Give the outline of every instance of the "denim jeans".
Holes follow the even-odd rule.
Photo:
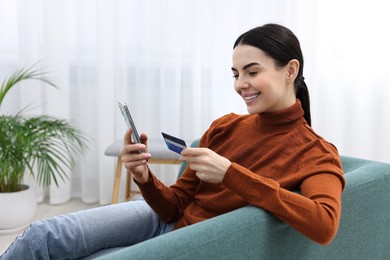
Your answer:
[[[34,221],[29,228],[25,231],[23,235],[17,238],[0,258],[1,260],[16,259],[73,259],[90,255],[100,250],[108,248],[130,246],[173,230],[173,224],[167,224],[163,223],[143,199],[133,201],[90,209],[55,217],[41,221]]]

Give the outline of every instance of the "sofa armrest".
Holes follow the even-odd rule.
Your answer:
[[[222,215],[166,234],[127,248],[122,249],[99,259],[209,259],[228,259],[242,259],[247,258],[252,259],[256,258],[261,259],[266,259],[284,256],[302,256],[300,252],[296,251],[291,254],[292,249],[296,249],[298,244],[306,245],[307,244],[313,245],[315,244],[267,212],[259,208],[248,206]],[[293,244],[289,243],[294,240]]]

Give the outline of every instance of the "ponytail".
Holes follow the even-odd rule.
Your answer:
[[[304,111],[304,117],[310,127],[311,125],[311,120],[310,103],[309,92],[303,76],[302,76],[296,80],[295,89],[296,93],[296,97],[300,100],[302,108]]]

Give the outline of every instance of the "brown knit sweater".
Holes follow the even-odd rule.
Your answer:
[[[296,104],[289,108],[282,111],[252,115],[242,115],[230,114],[216,120],[202,137],[200,141],[200,146],[209,148],[232,162],[221,184],[212,184],[201,181],[196,177],[195,172],[187,168],[183,174],[174,185],[168,187],[161,183],[151,172],[151,180],[139,186],[143,196],[148,203],[152,207],[162,220],[169,222],[175,222],[175,228],[183,227],[233,210],[250,204],[265,209],[309,238],[321,244],[328,244],[336,234],[339,223],[341,211],[341,193],[345,185],[340,159],[336,148],[315,133],[307,124],[303,117],[303,111],[298,99]]]

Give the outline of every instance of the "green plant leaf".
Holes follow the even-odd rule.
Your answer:
[[[58,179],[65,181],[69,179],[66,169],[71,171],[75,163],[75,158],[80,156],[88,149],[87,144],[89,140],[82,132],[73,126],[66,120],[57,119],[46,115],[36,116],[32,117],[24,116],[22,111],[14,115],[0,115],[0,192],[8,192],[17,191],[20,187],[25,172],[28,170],[32,177],[37,181],[39,185],[46,186],[50,185],[54,182],[58,186]],[[57,86],[46,77],[46,73],[36,70],[33,66],[25,69],[18,70],[2,83],[0,89],[0,107],[5,96],[12,87],[24,80],[38,80],[55,87]]]
[[[9,78],[4,80],[1,85],[0,90],[0,109],[2,104],[3,100],[10,89],[11,89],[19,83],[25,80],[38,80],[51,86],[58,88],[55,83],[51,82],[53,81],[47,77],[48,72],[35,69],[36,64],[32,65],[32,66],[15,71]]]

